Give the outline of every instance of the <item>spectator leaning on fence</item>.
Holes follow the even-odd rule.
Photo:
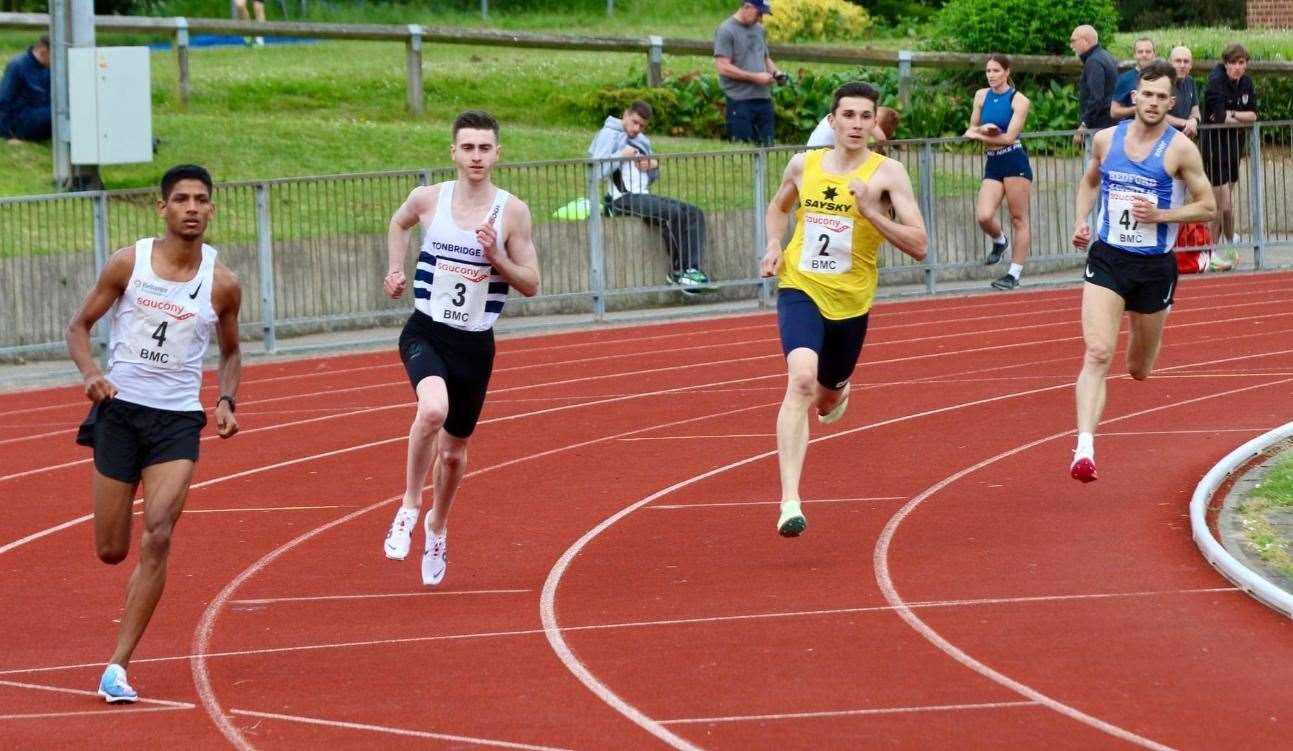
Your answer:
[[[892,139],[899,125],[900,117],[897,111],[889,107],[881,106],[877,108],[872,131],[872,150],[878,153],[885,154],[884,142]],[[806,146],[810,148],[829,148],[835,146],[835,138],[828,114],[818,124],[808,138]]]
[[[1074,136],[1074,143],[1082,143],[1087,130],[1099,130],[1115,124],[1110,114],[1110,104],[1117,77],[1117,67],[1113,56],[1099,44],[1097,31],[1090,24],[1076,27],[1070,36],[1070,46],[1084,63],[1079,83],[1079,102],[1082,119]]]
[[[1155,50],[1153,41],[1145,36],[1135,41],[1134,49],[1135,67],[1124,72],[1118,77],[1110,106],[1110,115],[1114,121],[1120,121],[1132,117],[1135,113],[1135,107],[1132,100],[1132,94],[1138,84],[1140,72],[1155,61]]]
[[[1175,103],[1167,118],[1170,125],[1181,131],[1188,137],[1193,138],[1197,135],[1201,117],[1196,83],[1191,76],[1193,62],[1191,49],[1179,45],[1171,51],[1170,61],[1176,73],[1177,78],[1174,90]]]
[[[588,153],[592,159],[623,158],[620,162],[602,162],[598,164],[601,176],[608,178],[607,206],[611,214],[634,216],[660,228],[666,246],[672,258],[672,265],[666,279],[685,293],[713,290],[708,276],[700,270],[706,239],[705,213],[698,207],[675,199],[650,194],[650,186],[659,177],[659,162],[651,157],[652,151],[645,129],[654,114],[648,103],[637,99],[625,110],[621,118],[608,117],[590,145]]]
[[[1204,123],[1233,126],[1228,128],[1212,129],[1202,132],[1200,142],[1205,170],[1212,185],[1217,205],[1217,218],[1212,227],[1212,237],[1221,241],[1239,242],[1234,230],[1232,185],[1238,181],[1240,165],[1248,132],[1246,128],[1238,127],[1251,124],[1257,121],[1258,102],[1253,81],[1246,73],[1249,55],[1245,47],[1236,43],[1227,46],[1223,52],[1223,61],[1212,70],[1205,88],[1203,109]]]
[[[50,49],[48,37],[43,35],[32,47],[9,61],[0,82],[0,135],[12,142],[21,141],[47,141],[51,135],[50,73],[49,69]]]
[[[769,55],[761,16],[773,12],[767,2],[744,2],[734,15],[726,19],[716,30],[714,42],[714,58],[720,84],[726,98],[726,125],[729,139],[771,146],[774,138],[775,116],[770,92],[774,81],[785,80],[785,74],[778,70]]]

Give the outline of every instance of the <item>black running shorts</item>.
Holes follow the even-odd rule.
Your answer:
[[[493,329],[480,332],[463,331],[438,322],[416,310],[406,324],[399,338],[400,355],[414,391],[423,379],[434,376],[442,378],[446,384],[449,406],[443,429],[457,438],[467,438],[472,434],[482,411],[491,374],[495,352]]]
[[[94,448],[94,464],[99,473],[111,479],[127,483],[138,483],[144,467],[174,460],[188,460],[196,462],[199,456],[200,434],[208,421],[204,411],[171,411],[140,405],[114,398],[93,405],[86,419],[78,429],[76,443]]]
[[[1084,274],[1085,281],[1114,291],[1124,299],[1127,311],[1148,314],[1156,313],[1169,307],[1174,301],[1173,295],[1178,277],[1178,271],[1174,252],[1152,255],[1144,255],[1120,250],[1101,241],[1095,241],[1090,247]]]
[[[781,288],[777,294],[778,327],[784,356],[798,348],[809,348],[818,354],[818,382],[827,389],[836,390],[843,389],[855,368],[866,337],[869,314],[841,320],[826,319],[820,312],[815,302],[804,292],[791,288]]]

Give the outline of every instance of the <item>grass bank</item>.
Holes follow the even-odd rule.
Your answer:
[[[1246,538],[1263,561],[1279,570],[1288,577],[1293,578],[1293,552],[1289,549],[1293,541],[1289,535],[1290,524],[1289,516],[1293,511],[1293,450],[1286,448],[1281,458],[1256,487],[1252,488],[1237,510]]]

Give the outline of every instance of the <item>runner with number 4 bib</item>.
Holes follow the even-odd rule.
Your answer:
[[[459,179],[414,189],[391,219],[388,235],[389,269],[384,284],[387,295],[397,299],[407,286],[403,269],[410,228],[421,223],[423,240],[414,281],[415,310],[399,338],[399,351],[417,398],[417,411],[409,435],[405,493],[384,541],[385,556],[402,561],[408,554],[421,503],[422,489],[433,463],[433,503],[424,520],[426,539],[421,568],[423,584],[434,587],[443,581],[447,564],[447,516],[465,471],[468,443],[483,408],[495,353],[493,326],[504,306],[510,287],[530,297],[539,289],[539,268],[531,230],[531,214],[526,204],[491,184],[491,171],[499,156],[499,124],[485,112],[470,111],[460,114],[453,124],[451,154]]]
[[[1174,105],[1175,70],[1161,59],[1142,69],[1133,98],[1135,117],[1094,135],[1093,158],[1078,186],[1073,245],[1088,250],[1081,314],[1085,351],[1083,365],[1076,384],[1078,436],[1069,475],[1083,483],[1097,480],[1093,439],[1105,403],[1107,374],[1111,363],[1124,310],[1130,317],[1127,369],[1135,380],[1148,379],[1160,349],[1167,314],[1173,302],[1178,270],[1172,250],[1180,224],[1212,221],[1216,212],[1215,200],[1198,150],[1190,139],[1168,125],[1166,117]],[[1099,204],[1095,242],[1087,219],[1098,194]],[[1183,202],[1187,190],[1191,201]]]
[[[238,327],[241,292],[236,276],[216,260],[217,250],[204,243],[205,230],[214,213],[211,177],[197,165],[178,165],[163,175],[158,209],[166,228],[162,238],[146,238],[111,255],[97,282],[67,327],[68,352],[83,376],[86,396],[94,403],[78,434],[77,443],[93,447],[94,534],[98,557],[107,564],[119,564],[129,552],[134,502],[141,481],[144,489],[139,560],[129,582],[115,650],[96,692],[110,703],[133,703],[139,697],[127,681],[126,668],[161,596],[165,582],[172,533],[183,508],[199,452],[199,435],[207,421],[200,398],[203,360],[213,328],[219,335],[219,395],[214,412],[220,438],[228,438],[239,430],[234,414],[241,362]],[[103,315],[110,314],[111,330],[107,375],[101,372],[91,351],[90,330]]]
[[[782,497],[777,529],[782,536],[796,537],[807,528],[798,489],[808,441],[808,411],[815,407],[820,422],[827,424],[840,420],[848,406],[849,380],[860,354],[877,285],[877,253],[884,240],[919,262],[926,256],[927,234],[904,166],[870,150],[867,144],[874,124],[879,94],[871,85],[854,82],[836,89],[829,121],[835,136],[835,147],[796,154],[787,165],[781,184],[765,214],[768,244],[760,265],[763,277],[778,276],[778,327],[788,370],[787,388],[777,419],[777,443]],[[794,235],[784,251],[781,245],[794,202],[799,201]]]

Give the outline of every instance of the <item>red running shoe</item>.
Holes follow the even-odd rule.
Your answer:
[[[1075,460],[1071,466],[1070,471],[1071,477],[1084,483],[1089,483],[1098,479],[1096,468],[1092,459],[1087,457],[1082,457]]]

